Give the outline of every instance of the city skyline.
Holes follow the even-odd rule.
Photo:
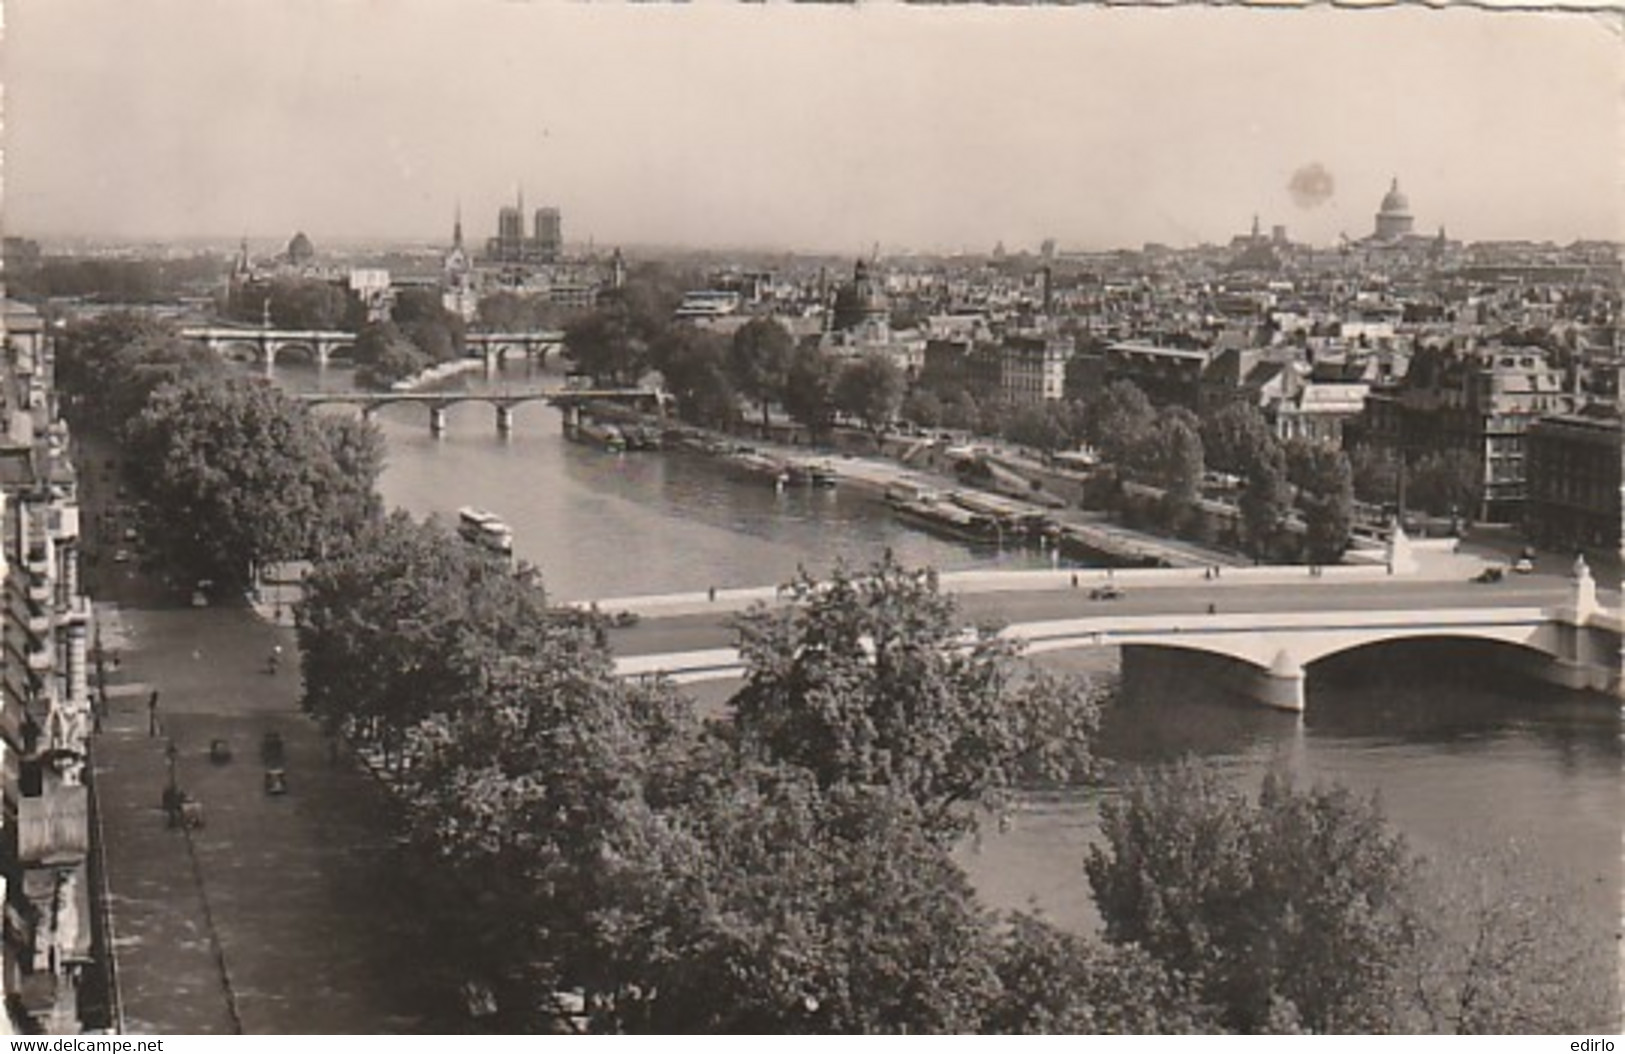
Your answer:
[[[1620,238],[1621,86],[1618,16],[1500,12],[651,7],[400,0],[386,4],[261,3],[206,7],[169,0],[16,0],[6,11],[6,232],[49,239],[172,240],[284,237],[303,229],[320,245],[366,241],[447,241],[458,205],[468,242],[481,245],[522,183],[529,207],[558,206],[569,242],[838,252],[1031,250],[1051,237],[1065,250],[1220,243],[1260,220],[1312,245],[1365,236],[1393,177],[1410,197],[1418,232],[1472,240]]]

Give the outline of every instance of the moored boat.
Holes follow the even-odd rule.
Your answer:
[[[994,519],[948,502],[917,499],[897,499],[891,503],[898,518],[904,522],[937,535],[974,544],[998,544],[1002,537],[1001,529]]]
[[[496,515],[486,510],[470,507],[464,507],[459,510],[458,534],[466,541],[499,555],[507,557],[512,555],[513,537],[511,528]]]
[[[815,461],[808,459],[791,459],[784,464],[788,482],[794,485],[801,485],[817,487],[833,487],[837,482],[837,472],[828,461]]]
[[[761,479],[772,483],[776,486],[784,486],[789,480],[789,471],[783,462],[743,446],[732,451],[725,456],[726,463],[740,473],[751,478]]]
[[[618,453],[627,449],[627,441],[620,428],[615,425],[584,416],[577,427],[575,437],[579,441],[587,444],[600,446],[609,451]]]

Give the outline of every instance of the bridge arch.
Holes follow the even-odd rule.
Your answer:
[[[206,342],[222,357],[229,361],[241,363],[260,363],[264,357],[262,349],[258,342],[232,338],[223,338]]]
[[[280,360],[287,359],[312,364],[320,362],[322,358],[319,348],[315,343],[300,339],[276,341],[268,344],[267,349],[273,364]]]
[[[356,346],[354,341],[337,341],[328,345],[325,353],[329,362],[341,362],[355,364]]]

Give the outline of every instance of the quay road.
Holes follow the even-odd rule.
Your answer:
[[[1460,575],[1450,579],[1397,577],[1336,578],[1337,569],[1328,569],[1325,577],[1311,578],[1304,569],[1283,569],[1303,576],[1294,585],[1277,575],[1259,576],[1256,569],[1226,571],[1211,581],[1188,569],[1177,579],[1164,572],[1116,571],[1110,580],[1124,592],[1118,599],[1089,600],[1090,590],[1108,579],[1099,572],[1082,572],[1076,590],[1065,573],[1028,572],[1052,584],[1031,590],[961,591],[955,595],[967,626],[985,621],[1022,623],[1093,616],[1206,615],[1210,603],[1221,614],[1396,610],[1410,608],[1521,608],[1557,606],[1569,601],[1570,583],[1558,574],[1510,575],[1499,583],[1481,584]],[[636,624],[610,632],[610,645],[616,656],[625,657],[730,647],[737,642],[731,624],[742,606],[720,593],[713,611],[705,610],[706,598],[675,608],[670,616],[646,609]],[[624,601],[606,601],[603,611],[637,609]],[[1619,594],[1602,593],[1602,603],[1618,610]],[[944,578],[944,590],[953,591],[951,580]]]

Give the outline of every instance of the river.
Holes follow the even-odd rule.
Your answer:
[[[1037,907],[1057,922],[1085,930],[1097,926],[1081,867],[1087,846],[1098,837],[1097,798],[1133,769],[1191,755],[1208,760],[1240,786],[1253,789],[1270,766],[1283,766],[1302,782],[1339,782],[1362,794],[1378,794],[1388,816],[1419,850],[1447,869],[1466,866],[1479,853],[1513,848],[1573,909],[1611,958],[1621,926],[1622,726],[1618,706],[1537,686],[1490,681],[1432,662],[1361,663],[1309,681],[1307,710],[1301,717],[1192,697],[1123,700],[1109,715],[1100,750],[1114,776],[1101,791],[1030,797],[999,829],[990,829],[960,858],[989,903],[1000,908]],[[978,552],[898,526],[879,502],[848,490],[783,492],[737,480],[703,457],[672,452],[613,455],[563,440],[558,412],[537,403],[517,408],[513,436],[498,439],[490,406],[473,402],[450,409],[445,435],[431,438],[423,407],[393,407],[377,417],[389,446],[381,488],[388,505],[451,517],[462,504],[489,508],[514,527],[518,555],[538,566],[554,597],[577,599],[783,582],[803,566],[818,573],[842,558],[862,565],[889,548],[905,563],[950,568],[1041,565],[1039,554]],[[1046,661],[1110,680],[1111,662],[1075,655]],[[284,370],[290,387],[311,387],[315,376]]]

